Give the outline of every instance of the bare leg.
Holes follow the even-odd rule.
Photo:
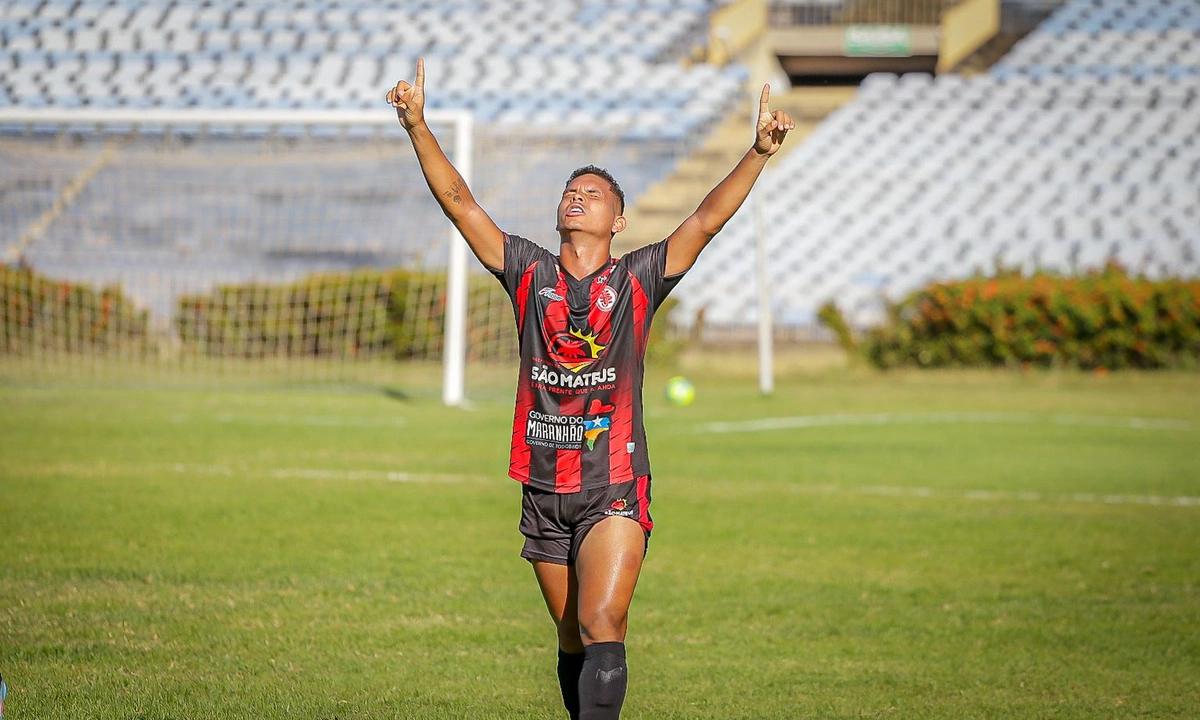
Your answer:
[[[579,720],[618,720],[626,693],[627,669],[624,641],[627,629],[628,612],[640,571],[645,548],[645,533],[637,522],[628,518],[613,516],[598,523],[587,535],[579,551],[576,567],[579,587],[578,614],[581,637],[586,650],[579,678]]]
[[[539,561],[534,561],[532,565],[549,612],[555,623],[558,633],[559,648],[568,653],[583,653],[584,647],[581,639],[577,612],[579,587],[574,567]]]
[[[576,610],[577,606],[578,586],[574,568],[564,565],[535,561],[533,567],[546,604],[558,631],[558,653],[557,672],[563,704],[572,720],[579,720],[580,705],[579,692],[579,679],[584,663],[584,649],[580,636]]]

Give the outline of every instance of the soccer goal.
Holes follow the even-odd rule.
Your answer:
[[[192,375],[204,370],[234,373],[266,370],[287,379],[347,379],[371,366],[363,360],[415,359],[443,363],[443,400],[461,404],[468,333],[473,336],[472,356],[487,359],[511,353],[509,334],[492,327],[506,321],[504,296],[482,272],[468,272],[467,249],[429,195],[407,139],[391,111],[241,111],[47,110],[0,108],[0,241],[3,245],[0,354],[4,363],[36,372],[95,372],[142,367]],[[429,111],[427,120],[469,183],[473,161],[472,115],[461,111]]]

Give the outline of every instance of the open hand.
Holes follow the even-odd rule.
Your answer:
[[[756,152],[770,156],[778,151],[788,132],[795,127],[795,121],[789,114],[781,110],[777,110],[772,113],[768,106],[770,86],[764,85],[760,98],[759,113],[756,125],[756,136],[754,146]]]
[[[424,123],[423,113],[425,101],[424,90],[425,75],[423,58],[418,58],[414,85],[402,80],[387,93],[386,100],[396,109],[399,122],[407,131]]]

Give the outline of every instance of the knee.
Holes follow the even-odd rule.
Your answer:
[[[584,652],[584,647],[579,623],[573,618],[560,620],[557,624],[558,638],[558,643],[561,650],[568,653],[576,654]]]
[[[579,635],[589,643],[608,642],[623,642],[626,636],[627,624],[627,612],[609,608],[601,607],[581,613],[579,619]]]

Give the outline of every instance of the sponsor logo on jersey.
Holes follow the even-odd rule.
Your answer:
[[[603,312],[607,312],[611,311],[615,304],[617,299],[617,293],[612,287],[606,285],[597,299],[596,304],[597,308]]]
[[[593,450],[597,439],[604,433],[611,429],[611,419],[610,415],[615,409],[613,405],[602,403],[599,399],[593,398],[584,419],[584,435],[589,450]]]
[[[559,366],[576,373],[590,365],[600,358],[607,346],[600,344],[596,333],[571,327],[565,332],[556,332],[550,337],[547,350],[550,356]]]
[[[563,301],[565,298],[557,293],[554,288],[548,287],[544,287],[537,294],[553,301]]]
[[[615,383],[617,379],[616,368],[611,367],[596,371],[579,373],[560,371],[545,365],[534,362],[531,368],[530,380],[534,383],[546,386],[560,388],[591,388],[604,384]]]
[[[545,447],[557,450],[579,450],[582,444],[585,430],[582,417],[549,414],[531,411],[526,419],[526,441],[528,445]]]

